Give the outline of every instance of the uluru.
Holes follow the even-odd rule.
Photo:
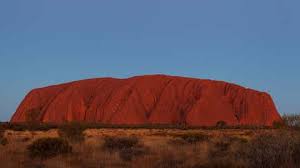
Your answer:
[[[218,121],[223,121],[230,125],[261,125],[270,126],[275,121],[280,121],[281,118],[271,97],[268,93],[257,91],[234,84],[221,81],[162,75],[147,75],[132,77],[127,79],[105,78],[101,78],[89,79],[35,89],[29,92],[16,111],[10,122],[26,122],[28,114],[34,111],[38,111],[36,118],[39,122],[48,123],[62,123],[71,121],[92,122],[97,122],[107,124],[185,124],[193,126],[214,126]]]

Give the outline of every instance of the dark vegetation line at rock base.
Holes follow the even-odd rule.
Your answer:
[[[219,129],[271,129],[274,127],[268,126],[253,126],[249,125],[233,126],[224,126],[220,127],[216,126],[190,126],[166,124],[151,124],[131,125],[127,125],[109,124],[93,123],[77,122],[73,122],[62,124],[40,123],[33,124],[27,123],[17,123],[1,122],[0,126],[5,129],[17,131],[33,130],[42,131],[46,131],[52,129],[57,129],[66,125],[73,124],[77,124],[84,128],[85,129],[106,129],[104,128],[111,129],[178,129],[182,130],[193,129],[206,129],[210,130]]]
[[[104,125],[96,125],[100,123],[88,123],[72,122],[59,125],[51,124],[52,128],[57,128],[58,136],[54,137],[43,137],[37,138],[31,137],[28,141],[24,157],[28,159],[29,167],[33,167],[32,163],[37,162],[40,167],[46,167],[47,163],[55,162],[60,158],[67,162],[65,158],[72,158],[76,164],[81,163],[82,167],[90,166],[90,164],[98,164],[97,160],[86,160],[84,152],[91,152],[90,149],[78,148],[84,145],[92,138],[97,138],[97,142],[92,144],[94,151],[100,154],[107,154],[114,157],[116,163],[129,166],[135,164],[138,159],[145,159],[155,157],[151,163],[151,167],[189,167],[190,161],[189,154],[182,152],[188,149],[196,154],[202,145],[208,145],[207,155],[208,159],[204,162],[198,162],[191,164],[194,167],[206,167],[259,168],[273,168],[282,167],[297,168],[299,164],[300,144],[300,132],[291,130],[298,128],[299,130],[300,122],[299,117],[287,116],[283,117],[285,123],[274,123],[273,127],[263,128],[268,130],[256,131],[249,130],[245,132],[244,130],[251,129],[264,129],[260,127],[235,128],[228,126],[223,122],[217,122],[215,127],[205,127],[207,132],[195,132],[184,131],[181,133],[176,132],[168,133],[170,128],[163,127],[165,133],[158,132],[152,136],[160,136],[172,150],[165,153],[151,146],[145,145],[143,134],[137,135],[123,135],[125,134],[113,135],[109,134],[102,137],[92,136],[83,132],[86,129],[96,127],[101,129]],[[27,130],[37,130],[42,128],[42,131],[47,130],[49,124],[35,123],[29,122],[27,123],[19,123],[18,127],[24,129],[24,125],[28,126]],[[10,123],[2,123],[0,129],[1,130],[9,129],[8,126],[16,127],[16,124]],[[224,129],[229,131],[244,131],[243,135],[225,134]],[[9,141],[7,145],[1,148],[8,148],[13,145],[14,141]],[[124,133],[129,129],[140,129],[136,127],[124,128]],[[210,130],[220,130],[213,134],[209,134]],[[179,146],[186,147],[181,151],[176,149]],[[108,161],[103,161],[104,166]],[[166,132],[169,138],[165,138]],[[176,152],[175,154],[171,155],[172,152]],[[2,127],[6,124],[6,128]],[[279,128],[276,130],[269,130]],[[197,160],[197,157],[193,159]]]
[[[105,124],[97,123],[75,122],[71,122],[63,124],[40,123],[34,123],[36,124],[28,123],[16,123],[4,122],[0,122],[0,126],[1,128],[6,130],[23,131],[27,130],[36,131],[47,131],[53,129],[58,129],[63,127],[66,126],[74,124],[78,125],[79,127],[85,130],[86,129],[171,129],[188,130],[192,130],[201,129],[208,130],[231,129],[278,129],[282,128],[293,129],[300,129],[300,125],[294,126],[288,126],[283,123],[278,122],[274,122],[272,126],[268,126],[246,125],[239,125],[233,126],[223,125],[219,126],[217,123],[216,126],[191,126],[171,124],[151,124],[133,125],[129,125]]]

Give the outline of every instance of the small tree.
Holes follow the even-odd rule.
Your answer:
[[[284,122],[286,126],[298,128],[300,128],[300,115],[298,114],[286,114],[282,116],[283,122]]]
[[[224,121],[219,121],[216,123],[216,127],[219,128],[223,128],[227,127],[227,123]]]
[[[273,128],[278,129],[284,128],[285,127],[285,123],[280,121],[274,121],[272,124]]]

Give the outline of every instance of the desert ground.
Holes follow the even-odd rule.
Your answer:
[[[155,168],[160,167],[164,168],[179,167],[197,168],[248,167],[284,167],[288,168],[299,167],[300,157],[300,131],[292,129],[275,129],[271,128],[265,129],[142,129],[114,128],[80,129],[79,125],[69,127],[39,131],[29,130],[17,131],[8,129],[2,130],[0,150],[0,162],[2,168],[31,167],[68,168],[87,167],[87,168],[122,167],[130,167],[139,168],[144,167]],[[51,151],[56,144],[40,145],[30,148],[29,146],[33,144],[39,139],[46,139],[44,142],[52,138],[62,140],[67,143],[72,150],[68,150],[60,149],[55,151]]]

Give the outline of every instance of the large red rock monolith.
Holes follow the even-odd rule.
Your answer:
[[[78,121],[95,122],[111,124],[184,124],[196,126],[213,126],[219,121],[224,121],[229,125],[264,125],[268,126],[272,125],[273,121],[280,121],[281,117],[277,111],[272,99],[269,94],[242,87],[237,85],[219,81],[160,75],[149,75],[125,79],[103,78],[84,80],[32,90],[24,99],[13,116],[10,122],[26,122],[28,114],[33,111],[40,111],[36,118],[42,122],[60,123],[68,121]]]

